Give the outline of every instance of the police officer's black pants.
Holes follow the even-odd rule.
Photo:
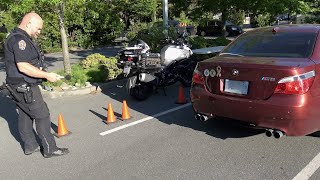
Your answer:
[[[43,100],[42,95],[38,86],[34,84],[31,88],[33,95],[33,103],[28,104],[24,101],[22,92],[17,94],[20,98],[20,102],[16,102],[18,110],[19,115],[18,122],[18,127],[21,138],[24,144],[24,150],[29,151],[33,150],[38,147],[38,145],[33,129],[33,120],[36,126],[36,131],[41,141],[41,145],[43,149],[44,153],[50,153],[58,150],[55,140],[53,136],[50,131],[51,125],[50,114],[47,105]]]

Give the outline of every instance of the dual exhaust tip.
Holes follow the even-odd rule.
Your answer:
[[[272,137],[272,136],[277,139],[278,139],[286,135],[283,131],[279,130],[269,129],[267,129],[265,133],[267,137]],[[208,116],[201,114],[196,114],[195,117],[196,120],[205,121],[206,121],[210,118]]]
[[[283,131],[279,130],[267,129],[265,133],[267,137],[272,137],[272,136],[277,139],[281,138],[281,137],[285,136],[285,133]]]
[[[196,120],[205,121],[207,121],[209,119],[208,116],[201,114],[196,114],[195,117]]]

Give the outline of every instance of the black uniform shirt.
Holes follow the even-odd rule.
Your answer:
[[[31,64],[36,67],[40,68],[40,53],[38,48],[29,35],[23,30],[19,28],[15,28],[10,34],[7,39],[5,45],[5,55],[6,67],[7,77],[14,78],[23,77],[25,81],[30,82],[28,83],[33,83],[37,82],[37,78],[33,78],[19,72],[17,68],[16,63],[22,62],[26,62]],[[7,78],[7,82],[13,81]]]
[[[14,58],[16,63],[21,62],[27,62],[33,65],[32,60],[38,59],[39,57],[38,51],[30,41],[32,41],[31,37],[23,30],[19,28],[15,28],[11,33],[19,33],[19,34],[12,35],[14,36],[9,39],[7,46],[8,44],[8,50],[12,52],[14,54]]]

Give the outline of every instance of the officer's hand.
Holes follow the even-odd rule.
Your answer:
[[[65,77],[59,75],[55,73],[48,73],[47,78],[46,79],[51,82],[55,82]]]

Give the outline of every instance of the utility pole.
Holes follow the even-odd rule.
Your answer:
[[[168,36],[168,0],[162,0],[163,4],[163,24],[165,31],[165,35]]]

